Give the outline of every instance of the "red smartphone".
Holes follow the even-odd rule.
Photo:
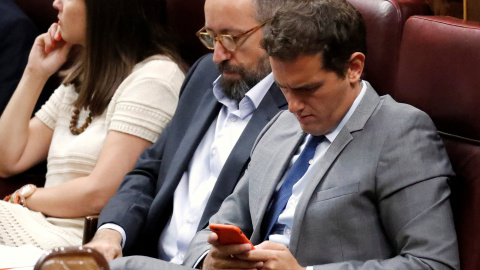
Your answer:
[[[210,228],[212,232],[214,232],[218,235],[220,243],[223,244],[242,244],[247,243],[251,245],[252,249],[254,249],[254,246],[238,227],[234,225],[220,224],[210,224]]]

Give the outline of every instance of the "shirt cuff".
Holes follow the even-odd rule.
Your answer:
[[[313,270],[313,266],[308,266],[307,265],[306,270]]]
[[[122,241],[121,246],[123,250],[125,244],[126,238],[126,234],[123,228],[118,225],[117,225],[113,223],[106,223],[99,227],[97,231],[104,229],[111,229],[116,231],[120,233],[122,237]]]

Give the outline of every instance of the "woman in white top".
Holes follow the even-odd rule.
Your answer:
[[[0,177],[6,177],[22,172],[47,159],[48,169],[44,188],[26,185],[0,202],[0,244],[11,246],[32,244],[43,249],[50,249],[57,246],[81,245],[83,217],[99,213],[109,199],[116,191],[126,173],[132,169],[140,153],[153,143],[171,118],[176,108],[180,88],[184,78],[181,63],[161,25],[159,0],[55,0],[53,5],[59,12],[59,21],[51,26],[48,32],[39,36],[36,40],[30,54],[28,63],[18,87],[0,119]],[[31,118],[34,106],[47,79],[65,64],[69,55],[75,55],[71,68],[64,72],[65,77],[63,83],[53,94],[47,103]]]

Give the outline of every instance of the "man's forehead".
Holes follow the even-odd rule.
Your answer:
[[[270,62],[275,63],[275,66],[285,67],[292,66],[299,66],[303,67],[307,65],[310,67],[315,67],[319,70],[323,70],[323,58],[321,53],[309,54],[298,54],[296,52],[291,55],[283,55],[280,57],[273,56],[269,56]],[[289,52],[284,52],[287,53]]]
[[[296,89],[307,88],[320,85],[323,81],[316,77],[315,80],[311,80],[315,74],[326,72],[323,68],[321,61],[321,55],[301,55],[292,59],[282,59],[274,57],[269,58],[276,83],[281,87]]]
[[[253,0],[206,0],[205,3],[205,11],[214,9],[215,8],[219,10],[230,11],[228,10],[244,11],[248,11],[253,10]]]
[[[226,33],[247,28],[257,23],[254,17],[255,16],[253,6],[252,0],[206,0],[205,5],[205,25],[206,29],[220,33]]]

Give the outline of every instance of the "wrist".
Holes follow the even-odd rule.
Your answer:
[[[23,76],[25,79],[34,81],[37,83],[43,84],[46,83],[46,82],[50,76],[50,75],[43,73],[42,71],[35,68],[31,67],[27,65],[27,66],[25,69]]]
[[[121,233],[113,229],[109,228],[100,228],[96,233],[95,238],[100,239],[104,239],[112,243],[113,243],[121,245],[122,241],[122,237]]]
[[[20,201],[19,204],[27,208],[28,208],[27,205],[26,199],[33,195],[33,194],[37,189],[37,187],[35,185],[31,184],[27,184],[20,188],[17,193]]]

